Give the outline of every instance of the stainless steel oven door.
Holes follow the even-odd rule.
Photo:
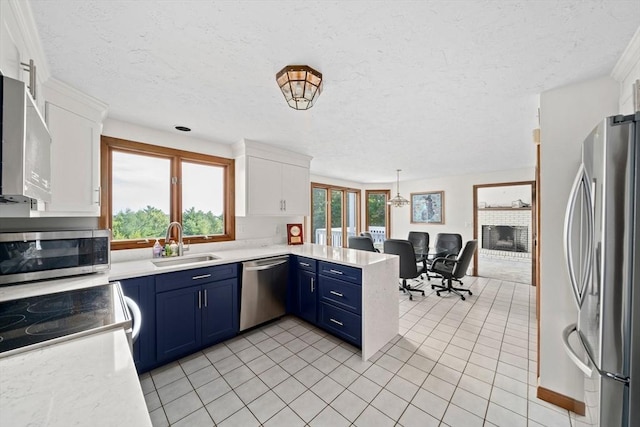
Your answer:
[[[127,338],[129,343],[130,349],[133,354],[133,345],[136,341],[140,333],[141,328],[142,324],[142,315],[140,310],[138,306],[134,300],[130,298],[125,296],[124,299],[132,321],[132,326],[126,329]]]

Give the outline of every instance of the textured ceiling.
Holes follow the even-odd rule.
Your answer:
[[[531,133],[537,126],[538,93],[546,90],[610,73],[640,23],[640,1],[537,0],[521,1],[126,1],[30,0],[31,6],[52,75],[109,104],[109,117],[169,131],[179,124],[193,128],[191,135],[229,145],[245,138],[281,146],[313,156],[312,173],[369,183],[396,181],[395,169],[402,169],[401,180],[534,166],[534,152]],[[324,90],[314,107],[307,111],[289,109],[275,82],[275,73],[288,64],[306,64],[324,73]]]

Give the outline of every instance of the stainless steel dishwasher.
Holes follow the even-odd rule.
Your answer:
[[[240,304],[240,331],[241,331],[286,314],[286,298],[288,275],[288,256],[282,256],[243,262],[241,299]]]

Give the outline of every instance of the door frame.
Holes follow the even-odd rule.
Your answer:
[[[537,286],[538,282],[538,271],[537,267],[538,263],[537,243],[538,229],[538,216],[536,182],[535,180],[532,181],[519,181],[499,183],[479,184],[473,186],[473,235],[475,240],[479,240],[478,233],[478,190],[482,188],[503,187],[526,185],[530,185],[531,189],[531,225],[532,231],[531,254],[532,258],[531,283],[532,286]],[[473,275],[478,276],[478,256],[475,255],[473,265]]]
[[[391,190],[387,189],[365,189],[365,208],[364,212],[365,222],[365,230],[369,230],[369,219],[368,215],[369,203],[369,194],[385,194],[385,236],[388,239],[391,235],[390,207],[387,203],[390,199]]]
[[[309,233],[313,233],[313,192],[314,188],[320,188],[326,190],[326,207],[327,207],[325,228],[327,235],[327,246],[333,246],[332,237],[330,232],[331,216],[331,190],[342,191],[341,204],[342,202],[342,226],[343,230],[342,237],[342,247],[346,249],[348,240],[346,231],[347,217],[347,194],[352,193],[356,194],[355,200],[356,218],[356,233],[361,232],[361,190],[356,188],[327,184],[315,182],[311,182],[310,187],[310,205],[309,228]],[[313,241],[313,236],[310,235],[309,241]]]

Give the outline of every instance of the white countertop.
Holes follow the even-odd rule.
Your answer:
[[[0,425],[23,426],[29,425],[40,426],[104,425],[151,426],[149,416],[124,330],[117,329],[74,339],[10,356],[0,359]],[[292,246],[278,245],[250,248],[212,251],[219,259],[209,261],[175,266],[157,267],[148,259],[112,263],[110,272],[0,287],[0,301],[100,285],[111,281],[282,255],[293,254],[361,268],[367,270],[366,266],[385,268],[381,265],[396,256],[391,255],[311,244]],[[199,253],[194,250],[186,256]]]
[[[305,244],[292,246],[282,245],[274,245],[262,247],[225,250],[206,252],[220,257],[216,260],[180,265],[159,267],[153,264],[151,258],[146,259],[112,263],[109,277],[111,281],[190,269],[219,265],[281,255],[293,254],[337,263],[362,268],[372,264],[385,261],[394,255],[343,248],[337,248],[313,244]],[[195,251],[184,254],[186,258],[199,254]]]
[[[0,426],[47,426],[51,427],[86,426],[152,426],[124,330],[117,329],[82,337],[6,357],[0,359]]]

